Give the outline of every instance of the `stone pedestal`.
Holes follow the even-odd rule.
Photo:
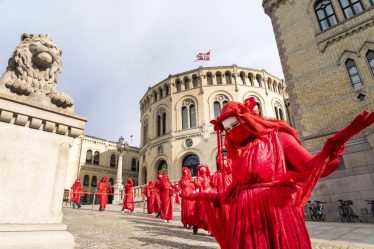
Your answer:
[[[122,154],[120,154],[118,159],[117,172],[116,183],[114,187],[114,194],[113,204],[115,205],[119,205],[123,203],[122,199],[120,194],[124,187],[122,183],[123,182],[122,175],[122,165],[123,161]]]
[[[0,92],[0,183],[0,194],[1,198],[0,213],[0,247],[19,248],[74,248],[74,237],[66,231],[66,226],[62,224],[62,201],[70,148],[74,138],[82,134],[85,125],[86,119],[64,109],[36,103],[48,103],[46,96],[34,94],[28,97],[11,94],[4,94],[4,87]]]

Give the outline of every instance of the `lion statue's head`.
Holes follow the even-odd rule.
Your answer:
[[[52,39],[48,35],[30,34],[23,34],[21,37],[21,43],[17,46],[9,60],[7,69],[2,78],[5,83],[5,86],[11,90],[11,91],[20,95],[29,95],[32,93],[41,93],[50,97],[52,102],[53,103],[60,107],[69,107],[73,105],[73,102],[67,94],[55,92],[62,65],[61,58],[62,51],[58,48]]]

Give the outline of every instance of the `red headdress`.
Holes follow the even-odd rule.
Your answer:
[[[215,125],[215,129],[220,131],[224,130],[222,125],[222,121],[232,116],[239,117],[239,121],[245,124],[246,129],[256,136],[264,135],[275,130],[286,132],[292,135],[300,142],[297,137],[297,131],[281,120],[269,119],[263,117],[257,114],[255,110],[249,108],[254,107],[253,103],[248,102],[247,106],[237,102],[231,101],[225,105],[222,109],[221,115],[216,120],[210,121]],[[225,143],[227,150],[232,153],[236,146],[226,136]]]
[[[192,179],[191,174],[191,170],[187,167],[183,166],[185,167],[182,167],[182,177],[185,177],[191,180]],[[186,169],[188,172],[186,177],[183,173]]]
[[[201,176],[200,175],[200,170],[201,168],[205,168],[206,172],[206,175],[209,179],[211,176],[211,174],[208,166],[204,164],[200,164],[197,168],[197,177]]]

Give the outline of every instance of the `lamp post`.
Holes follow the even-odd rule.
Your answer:
[[[117,168],[117,173],[116,182],[114,188],[114,196],[113,203],[114,205],[118,205],[122,203],[120,194],[123,189],[122,178],[122,159],[124,150],[127,143],[125,141],[124,143],[124,138],[121,136],[117,142],[116,144],[117,146],[117,150],[119,153]]]

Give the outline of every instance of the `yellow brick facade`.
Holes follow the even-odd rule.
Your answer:
[[[304,145],[313,153],[317,153],[320,149],[324,140],[346,125],[357,115],[365,109],[374,110],[374,72],[371,67],[366,54],[374,50],[374,0],[359,0],[363,11],[347,18],[344,13],[344,9],[339,0],[264,0],[263,5],[265,12],[271,18],[286,81],[290,104],[290,113],[300,134]],[[326,201],[326,219],[331,220],[339,220],[337,205],[339,199],[354,201],[353,207],[364,220],[370,221],[374,220],[368,213],[368,207],[364,199],[374,199],[374,127],[373,125],[350,140],[347,144],[341,165],[333,174],[326,178],[320,180],[312,195],[312,200]],[[332,6],[338,23],[331,22],[331,26],[323,29],[317,17],[318,7],[327,10],[327,5]],[[363,87],[353,87],[346,65],[348,59],[355,61]]]

